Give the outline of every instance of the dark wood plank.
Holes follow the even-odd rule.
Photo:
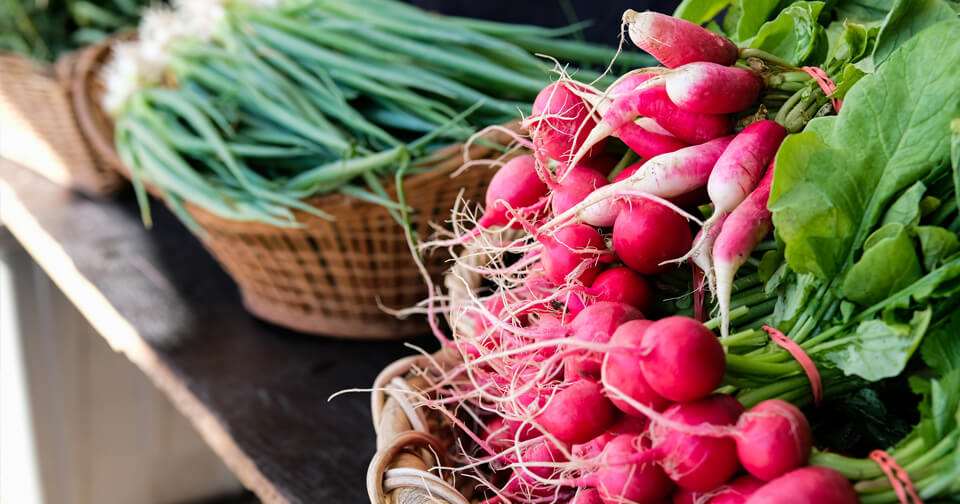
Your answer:
[[[367,463],[375,448],[367,394],[350,394],[328,402],[328,395],[343,389],[368,386],[384,364],[412,352],[400,342],[341,341],[297,334],[258,321],[242,310],[236,287],[190,233],[159,204],[154,204],[154,230],[144,230],[131,194],[109,203],[91,201],[62,189],[23,168],[0,159],[0,216],[16,237],[116,350],[124,353],[164,390],[244,483],[265,502],[366,502],[363,480]]]

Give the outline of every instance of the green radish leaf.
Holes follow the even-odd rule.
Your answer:
[[[950,124],[951,136],[951,162],[955,192],[955,196],[959,207],[960,205],[960,190],[956,190],[960,187],[960,119],[953,119]]]
[[[826,282],[850,268],[857,253],[896,195],[943,164],[949,154],[948,124],[960,111],[960,51],[941,51],[944,40],[960,40],[960,21],[947,21],[931,27],[909,41],[889,58],[890,63],[874,74],[863,77],[849,92],[839,115],[813,119],[803,133],[792,135],[785,140],[777,156],[775,177],[768,206],[773,212],[774,227],[786,246],[786,259],[795,271],[814,274]]]
[[[837,89],[828,97],[843,100],[847,94],[860,79],[868,74],[853,64],[848,64],[843,67],[842,76],[837,82]]]
[[[896,221],[904,226],[909,226],[917,224],[921,217],[921,212],[920,205],[927,187],[923,183],[918,181],[901,195],[888,209],[881,222],[882,226]]]
[[[720,12],[731,4],[732,0],[683,0],[674,12],[673,16],[687,20],[697,24],[702,25],[714,19]]]
[[[940,378],[931,382],[931,412],[937,440],[943,439],[958,426],[958,417],[960,406],[960,396],[957,392],[960,388],[960,369],[954,369]]]
[[[956,18],[957,14],[951,6],[943,0],[897,0],[887,16],[879,33],[876,46],[873,53],[874,64],[879,67],[889,56],[896,49],[922,30],[940,21]],[[945,41],[953,40],[956,44],[956,39],[945,39]]]
[[[756,35],[761,26],[763,26],[776,10],[780,0],[752,0],[742,4],[740,16],[737,23],[735,34],[737,40],[746,40]]]
[[[754,37],[743,42],[751,47],[765,51],[786,60],[795,65],[805,64],[818,65],[823,62],[829,41],[825,29],[817,21],[825,2],[815,1],[813,2],[802,2],[791,5],[779,13],[776,18],[762,25]]]
[[[935,226],[920,226],[916,228],[917,236],[920,242],[923,258],[924,268],[928,271],[932,270],[960,249],[960,240],[957,235],[944,228]]]
[[[839,0],[834,8],[834,12],[837,19],[849,22],[862,24],[866,26],[879,26],[892,8],[895,0]]]
[[[893,222],[875,232],[883,236],[872,244],[868,241],[862,258],[854,264],[844,279],[841,290],[847,299],[866,306],[872,305],[911,285],[923,275],[923,270],[911,239],[906,229],[902,224]]]
[[[945,374],[955,370],[960,370],[960,337],[956,337],[960,332],[960,311],[955,311],[949,315],[944,323],[930,330],[925,338],[920,350],[920,354],[926,364],[940,373]]]
[[[899,375],[920,343],[930,322],[932,311],[929,308],[914,312],[909,323],[892,320],[871,320],[860,323],[852,335],[832,341],[829,349],[817,352],[817,359],[841,370],[846,374],[859,376],[871,382]]]

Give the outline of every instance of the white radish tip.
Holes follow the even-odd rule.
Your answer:
[[[623,22],[628,24],[632,23],[639,14],[638,12],[632,9],[627,9],[624,13],[622,19]]]

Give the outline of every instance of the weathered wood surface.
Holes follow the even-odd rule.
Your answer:
[[[30,171],[0,159],[0,218],[30,253],[116,351],[123,352],[161,388],[242,481],[265,502],[366,502],[364,479],[367,464],[374,451],[375,440],[367,394],[351,394],[327,401],[329,395],[342,389],[369,386],[380,368],[411,351],[399,342],[359,342],[334,340],[301,335],[260,322],[243,311],[235,286],[192,235],[159,204],[153,204],[154,230],[144,230],[131,194],[113,203],[93,202],[54,185]]]

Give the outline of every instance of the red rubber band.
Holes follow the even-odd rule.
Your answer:
[[[801,69],[807,73],[817,81],[819,86],[824,92],[828,96],[834,93],[837,87],[833,81],[829,77],[823,69],[816,67],[802,67]],[[832,104],[835,111],[839,112],[843,104],[842,100],[835,98],[830,98]]]
[[[787,337],[781,332],[775,328],[768,326],[763,326],[762,329],[766,330],[774,342],[793,356],[801,366],[810,381],[815,406],[819,406],[823,398],[823,386],[821,377],[813,361],[797,343]]]
[[[901,468],[893,458],[883,450],[875,450],[869,454],[869,458],[877,463],[889,480],[901,504],[911,504],[911,497],[914,504],[923,504],[923,500],[919,496],[907,472]]]

